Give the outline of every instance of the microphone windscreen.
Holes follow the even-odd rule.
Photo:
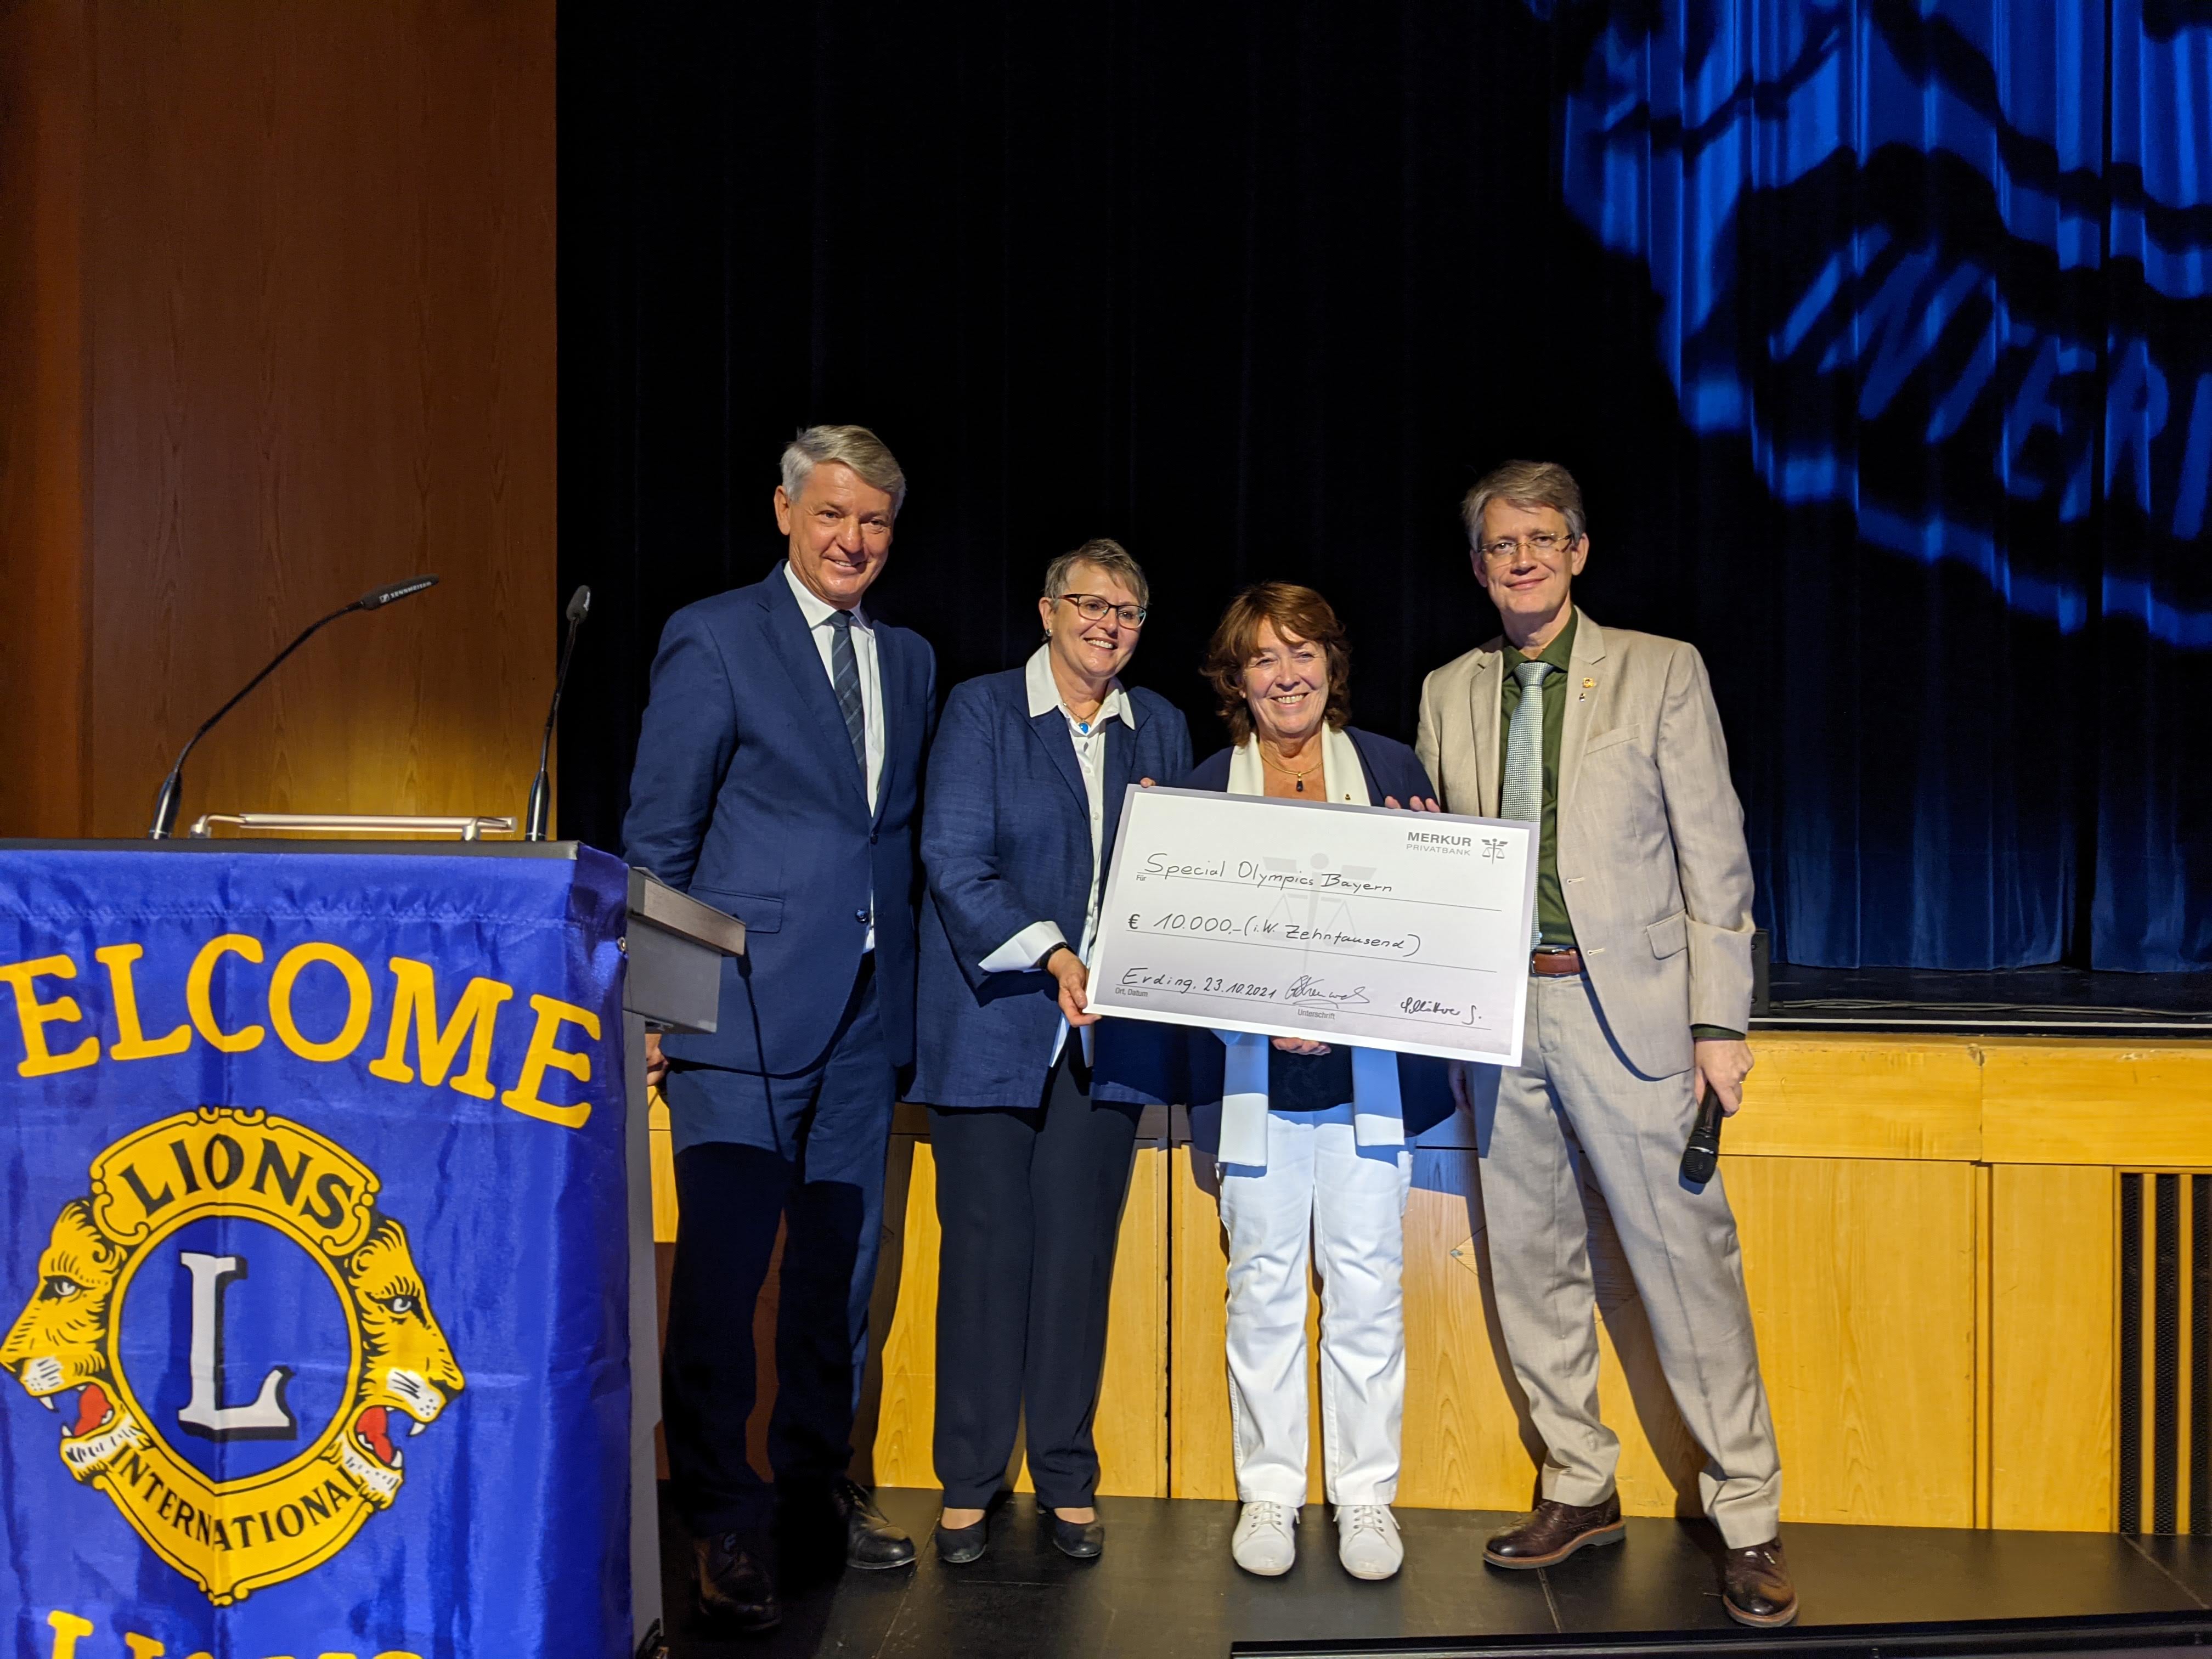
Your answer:
[[[565,617],[570,625],[579,624],[588,615],[592,601],[592,592],[588,585],[580,585],[574,592],[566,608]]]
[[[374,610],[421,592],[438,584],[440,578],[435,575],[422,575],[388,584],[372,591],[356,602],[356,609]]]

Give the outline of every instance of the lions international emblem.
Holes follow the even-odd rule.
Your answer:
[[[377,1212],[378,1177],[341,1146],[301,1125],[256,1110],[205,1106],[149,1126],[107,1147],[90,1164],[90,1194],[64,1206],[39,1265],[40,1285],[0,1346],[0,1365],[61,1421],[60,1456],[76,1480],[104,1490],[148,1546],[222,1606],[311,1570],[344,1549],[371,1515],[396,1501],[406,1471],[401,1441],[431,1425],[465,1385],[398,1222]]]

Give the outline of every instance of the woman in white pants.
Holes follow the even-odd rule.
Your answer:
[[[1241,1516],[1231,1547],[1238,1565],[1260,1575],[1280,1575],[1294,1564],[1296,1518],[1308,1491],[1308,1359],[1305,1319],[1309,1240],[1322,1279],[1321,1380],[1325,1492],[1336,1513],[1340,1563],[1359,1578],[1388,1578],[1400,1569],[1403,1551],[1390,1507],[1397,1488],[1404,1382],[1402,1218],[1411,1180],[1410,1138],[1449,1114],[1452,1105],[1443,1062],[1343,1045],[1224,1032],[1195,1043],[1193,1103],[1221,1102],[1220,1210],[1230,1243],[1227,1354]],[[1234,744],[1194,771],[1187,786],[1290,799],[1436,810],[1431,785],[1410,748],[1348,726],[1348,655],[1340,623],[1321,594],[1295,584],[1264,583],[1238,594],[1217,627],[1206,662]],[[1285,897],[1299,926],[1327,926],[1334,901],[1320,894]]]

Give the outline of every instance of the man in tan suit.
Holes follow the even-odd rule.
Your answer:
[[[1562,466],[1516,461],[1486,477],[1463,503],[1476,574],[1500,611],[1504,634],[1431,673],[1424,686],[1417,750],[1449,811],[1526,820],[1540,825],[1537,917],[1521,1066],[1455,1067],[1455,1085],[1474,1111],[1497,1303],[1509,1355],[1547,1449],[1537,1510],[1489,1541],[1485,1559],[1501,1567],[1539,1568],[1624,1534],[1614,1480],[1620,1443],[1600,1419],[1590,1228],[1609,1218],[1648,1314],[1660,1361],[1686,1423],[1707,1454],[1700,1488],[1724,1544],[1723,1605],[1741,1623],[1788,1625],[1798,1610],[1778,1540],[1780,1468],[1746,1301],[1735,1223],[1718,1176],[1700,1189],[1681,1181],[1678,1164],[1705,1090],[1733,1114],[1753,1059],[1745,1041],[1752,986],[1752,873],[1722,731],[1700,655],[1687,643],[1597,626],[1570,597],[1589,551],[1580,489]]]

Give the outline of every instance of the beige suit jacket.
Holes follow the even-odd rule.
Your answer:
[[[1692,1024],[1747,1030],[1752,990],[1753,882],[1740,805],[1731,782],[1724,738],[1705,665],[1692,645],[1650,635],[1602,629],[1584,611],[1577,623],[1569,674],[1553,683],[1567,696],[1558,780],[1557,864],[1568,911],[1603,1017],[1629,1061],[1645,1076],[1673,1076],[1693,1064]],[[1417,749],[1449,811],[1494,817],[1499,811],[1504,639],[1495,638],[1432,672],[1424,684]]]

